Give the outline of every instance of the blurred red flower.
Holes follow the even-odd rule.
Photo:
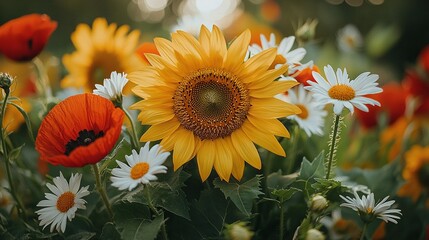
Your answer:
[[[149,65],[150,64],[148,60],[145,55],[147,53],[155,54],[159,55],[159,53],[154,43],[150,42],[143,42],[145,43],[140,44],[138,48],[136,49],[136,53],[145,63]]]
[[[305,86],[308,86],[311,85],[306,82],[309,80],[315,82],[315,80],[312,74],[314,70],[314,72],[316,72],[320,73],[320,72],[319,68],[315,65],[310,66],[312,67],[308,67],[299,72],[295,77],[296,80]]]
[[[429,114],[429,80],[425,79],[416,72],[414,71],[408,71],[402,83],[404,89],[407,94],[411,97],[417,99],[418,103],[414,112],[415,115],[425,114]]]
[[[428,74],[429,76],[429,45],[425,47],[421,52],[418,59],[418,64],[425,70],[426,74]]]
[[[390,83],[382,86],[383,92],[377,94],[371,95],[371,98],[375,100],[380,102],[381,107],[375,106],[368,106],[369,110],[368,112],[364,112],[357,109],[356,113],[358,121],[366,128],[374,128],[377,124],[377,119],[378,115],[382,112],[386,112],[388,116],[389,125],[393,123],[405,113],[407,93],[399,84]]]
[[[97,95],[86,93],[88,94],[81,94],[70,97],[61,102],[52,109],[42,121],[35,143],[36,149],[40,154],[40,159],[48,162],[54,165],[61,165],[67,167],[81,167],[90,164],[95,164],[104,158],[112,149],[116,143],[120,134],[124,116],[124,112],[120,109],[114,107],[113,103],[109,100]]]
[[[33,14],[29,14],[9,21],[0,26],[0,52],[9,58],[15,61],[27,61],[32,59],[41,52],[49,39],[52,33],[57,28],[57,22],[51,20],[48,15]]]

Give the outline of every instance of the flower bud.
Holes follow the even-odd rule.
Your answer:
[[[8,93],[9,91],[10,86],[12,85],[13,79],[9,74],[5,73],[0,73],[0,88],[4,89],[4,91]]]
[[[327,199],[323,196],[319,194],[315,194],[317,195],[313,195],[313,196],[311,199],[310,205],[310,209],[315,212],[319,212],[324,210],[328,207],[328,203]]]
[[[298,41],[301,43],[305,43],[315,38],[315,30],[318,23],[317,19],[313,19],[313,20],[308,19],[305,23],[299,26],[298,27],[295,33],[296,36]]]
[[[254,234],[251,230],[247,227],[245,222],[237,222],[226,226],[226,235],[227,239],[232,240],[250,240]]]
[[[316,229],[312,229],[308,230],[306,235],[305,240],[325,240],[325,236],[318,230]]]

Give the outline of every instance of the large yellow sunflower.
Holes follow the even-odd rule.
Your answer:
[[[130,28],[126,25],[122,25],[118,29],[116,24],[108,24],[105,18],[98,18],[93,21],[92,30],[88,24],[79,24],[76,29],[71,35],[71,39],[77,50],[73,53],[64,55],[62,60],[65,67],[69,73],[61,82],[61,87],[72,87],[81,88],[86,92],[92,92],[95,84],[102,84],[103,80],[109,77],[112,71],[123,72],[128,73],[136,69],[142,64],[135,52],[140,34],[139,30],[134,30],[128,34]],[[127,89],[130,89],[129,83]]]
[[[415,201],[417,201],[421,194],[421,193],[429,190],[429,146],[424,147],[416,145],[409,150],[405,154],[405,166],[402,173],[403,178],[407,181],[401,188],[398,193],[399,196],[407,196],[411,197]]]
[[[277,118],[300,113],[300,109],[293,105],[274,98],[276,94],[284,92],[297,83],[293,81],[273,81],[287,70],[287,66],[277,69],[268,70],[276,56],[276,49],[266,50],[243,62],[250,39],[250,31],[246,30],[228,48],[223,35],[215,25],[212,32],[202,25],[198,40],[188,33],[180,31],[172,34],[172,41],[160,38],[154,40],[160,55],[145,54],[151,65],[129,75],[129,79],[138,85],[132,91],[144,99],[131,107],[141,111],[138,117],[143,124],[152,125],[140,139],[144,142],[162,139],[161,144],[166,151],[173,151],[173,162],[175,170],[196,156],[201,179],[205,181],[214,167],[221,179],[229,181],[231,174],[239,181],[243,174],[245,162],[258,169],[261,169],[261,161],[254,143],[278,155],[285,156],[284,150],[277,140],[275,136],[289,137],[289,132]]]

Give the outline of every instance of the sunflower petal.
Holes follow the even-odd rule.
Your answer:
[[[253,167],[257,169],[261,169],[261,162],[259,154],[255,146],[250,138],[240,129],[238,129],[231,134],[231,137],[232,143],[236,151],[239,155],[242,158]]]
[[[215,145],[213,141],[211,140],[205,140],[201,142],[201,144],[200,148],[197,154],[197,160],[199,173],[201,178],[203,182],[207,179],[210,174],[212,170],[215,159],[216,152],[215,151]]]
[[[180,124],[175,118],[171,120],[160,124],[154,125],[153,125],[141,136],[140,141],[143,142],[153,141],[158,140],[170,135],[178,129],[180,125]]]
[[[243,123],[242,128],[246,135],[254,142],[258,145],[278,155],[285,157],[287,155],[286,154],[283,148],[272,134],[267,134],[259,130],[249,122],[248,123],[247,121]]]
[[[191,131],[180,128],[179,130],[175,132],[175,135],[177,135],[176,141],[174,145],[173,158],[174,171],[175,171],[180,167],[187,162],[192,159],[192,154],[193,156],[195,146],[194,135]]]

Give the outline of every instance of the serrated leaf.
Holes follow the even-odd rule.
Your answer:
[[[298,179],[307,180],[311,180],[315,178],[321,178],[325,177],[324,156],[324,151],[323,151],[311,162],[304,157],[303,162],[302,160],[301,167],[299,173]]]
[[[121,238],[129,240],[152,240],[156,238],[161,227],[165,220],[163,214],[156,217],[152,220],[141,218],[129,219],[124,222],[124,227],[121,233]]]
[[[219,239],[222,234],[225,224],[229,220],[231,222],[235,221],[232,219],[228,219],[229,208],[231,200],[226,200],[220,190],[214,189],[211,190],[205,190],[201,192],[199,200],[194,202],[191,206],[191,214],[192,222],[195,226],[196,231],[202,236],[196,239]]]
[[[271,194],[275,196],[279,199],[280,203],[281,204],[282,204],[286,201],[290,199],[297,191],[302,191],[299,189],[293,188],[289,188],[287,189],[276,189],[271,192]]]
[[[218,178],[213,181],[214,185],[221,190],[224,194],[226,198],[230,198],[235,205],[236,205],[238,209],[248,217],[251,215],[251,211],[253,206],[253,202],[258,196],[262,194],[260,186],[261,175],[256,175],[255,177],[246,182],[242,184],[236,183],[238,182],[233,183],[229,183],[219,180]]]
[[[113,223],[109,222],[103,226],[103,228],[100,237],[100,239],[107,240],[121,240],[121,236],[119,232],[116,228],[116,227]]]
[[[97,234],[93,232],[79,232],[81,233],[77,233],[69,236],[64,239],[68,240],[89,240]]]
[[[189,207],[187,202],[186,195],[181,188],[185,186],[184,182],[190,175],[183,170],[179,170],[172,175],[167,182],[156,182],[139,189],[131,193],[124,196],[123,200],[140,203],[148,205],[148,199],[150,196],[151,203],[156,207],[160,207],[174,214],[184,218],[190,220],[189,211]]]
[[[280,189],[285,188],[292,184],[296,179],[298,175],[295,173],[287,175],[282,175],[282,173],[280,169],[279,171],[272,173],[267,177],[267,187],[270,189]]]

